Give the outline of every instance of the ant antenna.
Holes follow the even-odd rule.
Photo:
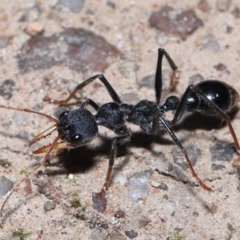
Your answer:
[[[46,152],[46,153],[42,160],[38,162],[38,164],[18,183],[13,187],[13,189],[9,192],[0,209],[0,217],[2,217],[2,213],[5,205],[8,200],[14,192],[16,192],[19,187],[22,183],[27,178],[41,166],[48,158],[53,149],[58,149],[57,145],[62,144],[57,142],[65,135],[63,134],[59,134],[54,140],[51,144],[44,148],[45,151],[42,150],[42,148],[38,150],[34,151],[36,152],[38,151],[39,153]],[[43,138],[49,135],[55,130],[57,129],[59,125],[59,121],[56,119],[46,114],[29,109],[23,108],[16,108],[8,106],[0,105],[0,109],[1,108],[13,110],[37,114],[43,116],[52,121],[56,123],[51,127],[46,130],[35,137],[30,141],[29,146]]]
[[[14,186],[12,190],[8,193],[8,195],[4,201],[1,207],[0,212],[0,217],[2,217],[2,213],[5,205],[8,200],[14,192],[16,192],[19,187],[22,183],[27,178],[34,172],[42,165],[43,165],[48,158],[50,154],[54,148],[57,144],[58,140],[62,138],[65,135],[63,134],[59,134],[50,145],[44,157],[41,161],[39,161],[37,165],[28,173],[26,175],[19,183]]]
[[[59,122],[57,119],[56,119],[46,114],[39,112],[29,109],[23,108],[16,108],[8,106],[2,105],[0,105],[0,108],[8,109],[13,110],[19,111],[32,113],[40,115],[45,117],[52,121],[54,121],[58,126]]]

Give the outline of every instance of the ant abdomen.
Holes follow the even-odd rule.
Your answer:
[[[216,80],[206,80],[195,85],[195,88],[199,90],[205,96],[225,113],[229,112],[236,104],[239,100],[239,95],[238,93],[234,88],[227,84],[223,82]],[[187,101],[187,111],[198,111],[204,114],[211,115],[215,115],[217,114],[202,97],[200,97],[196,91],[190,93],[188,98]]]

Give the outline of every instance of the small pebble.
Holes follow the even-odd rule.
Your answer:
[[[199,213],[197,212],[193,212],[193,216],[196,217],[200,216],[199,215]]]
[[[16,125],[17,124],[19,126],[25,125],[28,118],[25,113],[21,112],[18,112],[14,113],[14,114],[12,118]]]
[[[144,227],[150,223],[151,221],[150,219],[145,216],[137,214],[138,215],[134,215],[132,216],[130,221],[129,224],[131,228],[132,229],[136,231]]]
[[[3,177],[0,177],[0,197],[2,197],[7,194],[11,189],[12,191],[13,186],[13,182],[8,179],[4,176],[1,176]]]
[[[232,224],[228,223],[228,228],[231,232],[236,231],[236,229]]]
[[[217,10],[220,11],[227,11],[229,9],[231,2],[231,0],[217,0],[216,5]]]
[[[119,222],[119,218],[115,217],[111,217],[110,221],[112,225],[117,225]]]
[[[159,188],[157,187],[161,184],[159,182],[152,180],[151,183],[152,186],[156,188]]]
[[[127,215],[126,214],[123,210],[119,210],[114,213],[114,217],[119,218],[123,218]]]
[[[118,230],[114,230],[113,233],[112,231],[108,239],[109,240],[126,240],[125,236],[119,231]]]
[[[204,12],[208,12],[212,9],[211,8],[207,1],[205,0],[200,0],[197,6],[198,8]]]
[[[218,204],[213,203],[209,208],[210,213],[214,214],[217,213],[218,208],[217,205]]]
[[[202,20],[197,17],[193,9],[183,10],[179,9],[175,9],[167,5],[161,8],[160,11],[152,13],[149,19],[150,26],[155,28],[159,30],[161,32],[165,34],[172,34],[179,37],[183,40],[186,40],[187,36],[191,34],[195,31],[201,26],[203,25],[203,24]]]
[[[138,235],[138,233],[133,230],[127,230],[126,229],[125,234],[128,238],[133,239],[137,237]]]
[[[175,229],[174,227],[174,232],[180,233],[183,229],[184,228],[180,228],[176,227]]]
[[[158,186],[159,189],[164,190],[168,190],[168,186],[166,184],[162,183]]]
[[[108,223],[104,220],[103,220],[98,217],[91,217],[93,218],[89,219],[88,224],[89,228],[92,229],[107,229],[108,227]]]
[[[45,211],[50,211],[56,208],[56,203],[52,201],[47,201],[46,203],[45,201],[44,207]]]
[[[28,140],[29,136],[29,134],[25,131],[20,131],[17,135],[17,137],[22,138],[20,139]]]
[[[40,7],[38,6],[34,6],[30,8],[22,15],[22,16],[19,21],[22,22],[31,22],[36,21],[38,20],[40,16],[42,11]]]
[[[75,216],[77,218],[83,220],[85,220],[85,208],[84,207],[81,207],[76,209],[77,210]]]
[[[173,170],[173,165],[171,163],[167,162],[163,162],[163,163],[156,164],[155,167],[157,171],[161,173],[162,172],[169,172]]]
[[[12,97],[14,89],[15,83],[15,81],[11,79],[7,79],[3,81],[0,86],[0,96],[1,96],[8,100]]]
[[[237,160],[236,158],[232,164],[233,168],[240,169],[240,159],[238,156]]]
[[[103,238],[100,237],[101,231],[98,229],[93,229],[91,232],[91,239],[94,240],[100,240]]]
[[[107,1],[107,6],[108,6],[113,9],[116,9],[116,3],[115,3],[112,1]]]
[[[9,38],[6,36],[1,35],[0,38],[0,49],[6,48],[8,46],[9,42]]]
[[[225,64],[221,63],[220,63],[216,65],[214,65],[214,67],[215,69],[220,72],[225,73],[229,75],[230,73],[230,72],[227,68]]]
[[[101,212],[101,213],[105,211],[107,207],[107,199],[105,195],[106,194],[102,194],[100,197],[98,193],[93,193],[92,196],[92,207],[99,212]]]
[[[158,181],[152,181],[151,185],[156,188],[158,188],[162,190],[168,190],[168,186],[166,184],[157,182]]]
[[[118,173],[120,174],[115,174],[113,177],[112,182],[115,183],[119,184],[121,186],[125,186],[127,182],[127,178],[122,174]]]
[[[240,18],[240,5],[239,7],[235,7],[232,12],[233,16],[237,19],[238,18]]]
[[[33,36],[40,34],[42,34],[44,30],[44,29],[43,25],[39,22],[31,22],[27,24],[25,30],[25,31],[28,35]]]
[[[213,171],[219,170],[222,170],[226,168],[224,165],[220,164],[213,164],[212,163],[211,168]]]
[[[154,88],[155,74],[150,74],[152,75],[148,75],[143,78],[139,81],[137,83],[138,87],[140,88],[144,87],[152,89]]]
[[[174,214],[176,210],[177,206],[175,202],[167,201],[169,202],[164,202],[164,205],[166,209],[170,212],[170,215],[174,215]]]
[[[74,178],[74,175],[73,174],[69,174],[68,178],[71,180],[75,179]]]
[[[7,168],[12,165],[11,162],[10,162],[6,159],[0,159],[0,166],[4,167],[2,168]]]
[[[157,35],[156,40],[159,46],[163,46],[167,44],[168,40],[168,36],[164,33],[163,32],[159,32]]]
[[[82,0],[59,0],[56,5],[57,10],[58,9],[62,9],[62,7],[64,7],[75,13],[79,13],[81,9],[83,6],[84,1]]]
[[[141,199],[145,199],[148,195],[149,192],[148,185],[149,182],[152,174],[152,172],[148,170],[148,171],[141,172],[133,174],[129,179],[127,186],[128,188],[128,196],[130,201],[132,202],[136,202]]]
[[[211,161],[215,162],[216,161],[225,161],[229,162],[232,161],[233,157],[233,153],[236,152],[235,147],[233,143],[227,144],[220,144],[218,143],[211,147],[210,146],[210,151],[212,155]]]
[[[218,42],[214,36],[210,34],[210,35],[205,36],[201,41],[201,44],[203,48],[213,52],[217,52],[220,51],[220,46]]]

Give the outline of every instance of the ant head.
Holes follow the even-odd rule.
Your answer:
[[[59,135],[63,135],[63,136],[62,140],[66,141],[69,145],[73,147],[77,147],[86,143],[92,140],[97,136],[98,130],[97,124],[94,116],[87,110],[83,108],[79,108],[79,109],[68,111],[63,112],[59,117],[59,125],[58,129]]]

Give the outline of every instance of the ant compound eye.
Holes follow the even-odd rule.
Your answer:
[[[65,116],[69,113],[69,111],[65,111],[63,112],[59,115],[59,119],[60,119]]]
[[[78,145],[81,144],[82,140],[82,135],[81,134],[77,134],[72,137],[71,138],[71,143],[74,147],[74,145]]]

